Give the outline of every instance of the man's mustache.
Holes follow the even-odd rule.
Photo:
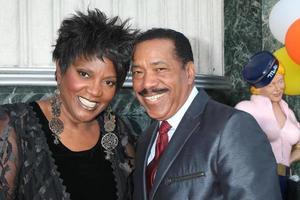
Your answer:
[[[144,96],[150,94],[161,94],[168,91],[168,89],[166,88],[161,89],[157,88],[152,88],[154,89],[144,89],[140,92],[138,92],[139,95]]]

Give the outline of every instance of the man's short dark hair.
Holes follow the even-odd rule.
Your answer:
[[[135,42],[135,46],[136,45],[144,41],[155,39],[168,39],[174,42],[176,56],[182,61],[184,65],[190,61],[194,62],[193,55],[191,45],[188,39],[185,35],[181,33],[171,29],[159,28],[153,28],[151,29],[146,31],[140,34]]]
[[[130,64],[130,57],[132,52],[133,44],[137,31],[129,28],[128,21],[126,19],[123,23],[118,16],[108,19],[105,14],[97,9],[91,10],[87,9],[87,14],[78,11],[69,18],[63,20],[58,32],[58,38],[52,55],[53,59],[59,66],[62,73],[65,73],[66,69],[79,58],[90,60],[96,57],[102,60],[105,58],[111,60],[115,68],[117,76],[117,89],[120,88],[125,80]]]

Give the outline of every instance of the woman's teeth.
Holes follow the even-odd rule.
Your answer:
[[[97,104],[98,103],[92,102],[84,98],[80,97],[79,98],[80,103],[87,109],[90,110],[96,109],[95,108]]]

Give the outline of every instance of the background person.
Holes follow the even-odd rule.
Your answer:
[[[165,200],[187,199],[191,200],[208,199],[247,199],[264,200],[268,199],[277,200],[281,199],[278,178],[276,174],[276,162],[270,144],[255,120],[250,115],[214,101],[201,89],[197,90],[194,85],[195,71],[191,46],[188,40],[183,34],[173,30],[157,28],[149,30],[139,35],[135,43],[132,61],[133,88],[138,100],[145,108],[150,117],[156,120],[140,138],[137,145],[136,162],[136,167],[134,175],[134,200],[144,200],[148,199]]]
[[[278,171],[283,199],[285,199],[286,193],[287,175],[289,175],[290,171],[289,167],[291,163],[300,160],[300,125],[295,116],[293,111],[289,107],[287,103],[282,98],[285,86],[284,77],[284,68],[270,52],[262,51],[251,57],[249,61],[245,66],[242,72],[244,80],[251,86],[250,90],[252,94],[250,100],[242,101],[235,106],[236,108],[250,113],[257,121],[267,136],[269,140],[278,165]],[[294,150],[292,148],[294,144]]]
[[[130,184],[129,176],[132,168],[131,161],[133,154],[131,144],[131,136],[128,132],[124,123],[112,113],[108,105],[125,80],[129,67],[132,43],[137,31],[130,29],[127,21],[122,23],[118,16],[108,19],[105,14],[96,9],[88,10],[87,14],[79,12],[63,21],[58,32],[59,36],[53,52],[53,59],[56,64],[57,91],[52,98],[26,104],[18,103],[1,107],[0,130],[0,199],[60,199],[100,199],[104,197],[108,199],[130,199]]]

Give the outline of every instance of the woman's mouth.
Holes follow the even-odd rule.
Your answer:
[[[78,99],[82,107],[88,110],[94,110],[96,108],[97,104],[96,102],[90,101],[87,99],[79,96]]]

